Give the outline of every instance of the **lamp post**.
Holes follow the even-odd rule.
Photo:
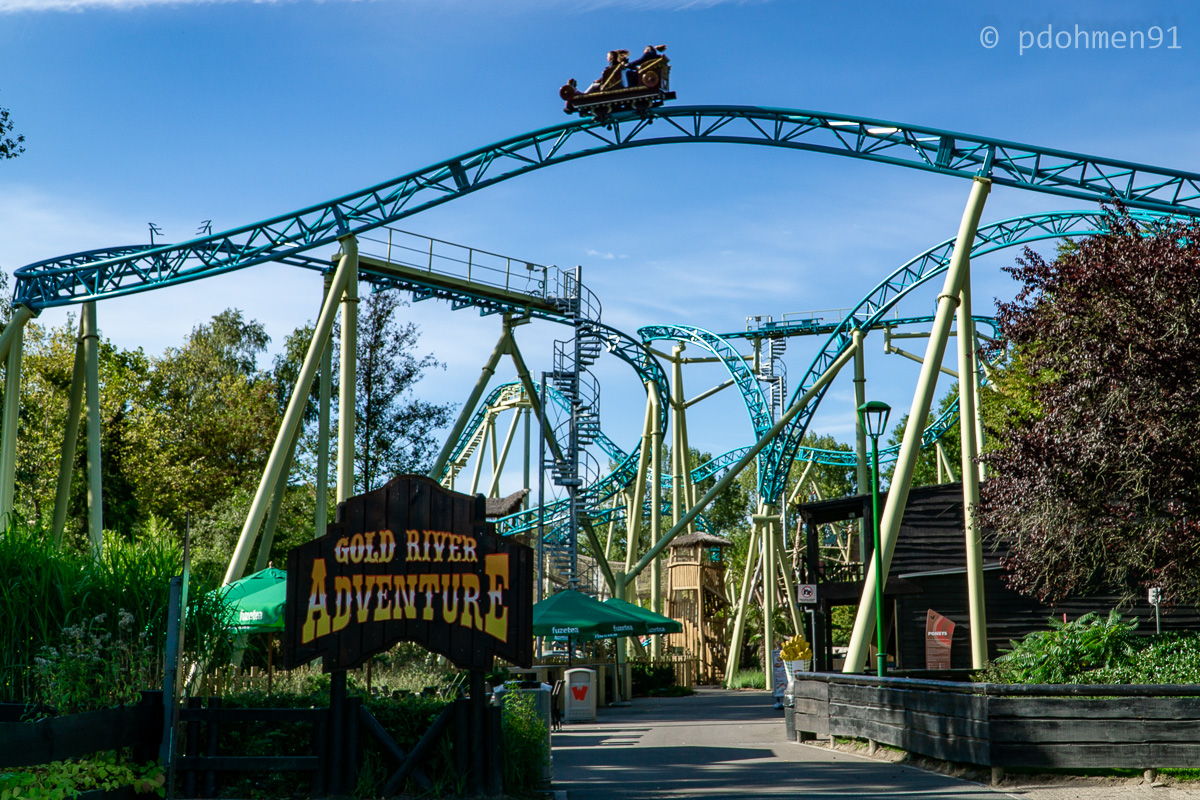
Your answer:
[[[868,401],[858,408],[861,424],[871,439],[872,449],[873,551],[875,571],[875,603],[877,638],[877,673],[880,678],[885,675],[886,653],[883,617],[883,577],[880,535],[878,437],[885,431],[891,409],[889,405],[880,401]]]

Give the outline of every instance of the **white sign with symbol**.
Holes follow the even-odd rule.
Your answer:
[[[799,584],[797,588],[797,599],[799,603],[812,604],[817,603],[817,586],[814,584]]]

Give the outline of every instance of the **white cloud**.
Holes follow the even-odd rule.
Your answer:
[[[0,0],[0,13],[11,13],[45,11],[84,11],[94,9],[129,10],[160,6],[209,5],[233,3],[276,4],[301,2],[305,0]],[[571,0],[515,0],[506,7],[508,11],[535,10],[558,7],[567,7],[577,12],[614,8],[630,8],[650,10],[694,10],[732,3],[737,4],[758,4],[766,0],[586,0],[582,3]],[[491,6],[491,0],[482,3],[478,0],[398,0],[413,5]],[[307,0],[311,2],[386,2],[389,0]]]
[[[592,249],[588,249],[585,254],[590,257],[605,260],[625,259],[628,255],[617,255],[611,252],[602,252]]]
[[[43,11],[84,11],[90,9],[128,10],[156,6],[173,6],[238,2],[268,3],[289,2],[293,0],[0,0],[0,13],[9,13]]]

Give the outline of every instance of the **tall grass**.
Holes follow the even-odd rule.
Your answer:
[[[766,689],[765,674],[760,670],[741,670],[734,674],[732,678],[729,682],[729,688],[734,689]]]
[[[46,648],[75,648],[63,632],[85,630],[125,641],[150,661],[161,661],[165,640],[170,578],[182,571],[181,549],[169,532],[154,529],[132,540],[106,532],[101,559],[95,561],[88,553],[55,547],[47,530],[12,523],[0,536],[0,702],[26,702],[51,699],[39,696],[34,660],[46,654]],[[193,642],[200,647],[212,647],[214,616],[202,585],[191,588]]]

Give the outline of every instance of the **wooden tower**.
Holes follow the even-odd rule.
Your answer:
[[[714,683],[722,680],[728,649],[725,634],[724,615],[719,613],[731,605],[725,593],[725,549],[733,545],[729,540],[706,533],[694,533],[679,537],[670,544],[666,614],[683,624],[683,632],[668,636],[669,652],[685,654],[697,664],[697,683]]]

